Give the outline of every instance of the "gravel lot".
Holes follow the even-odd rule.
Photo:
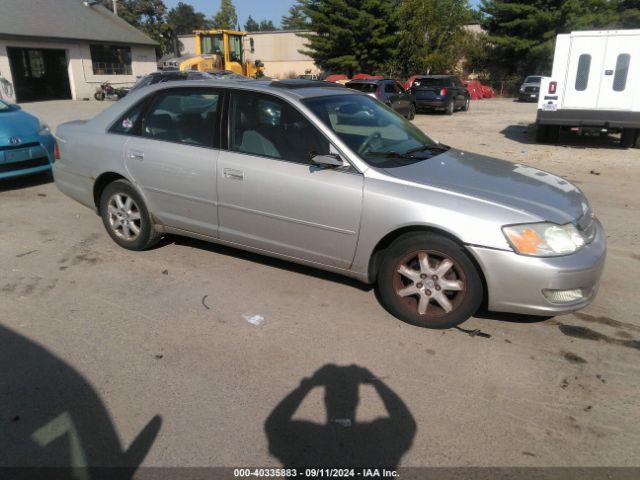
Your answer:
[[[618,149],[614,139],[565,137],[558,147],[534,143],[535,105],[499,99],[473,102],[468,113],[419,115],[415,122],[440,141],[461,148],[539,167],[566,177],[586,191],[609,236],[609,253],[601,291],[593,304],[582,312],[541,321],[499,314],[468,321],[462,327],[483,332],[475,337],[459,330],[429,331],[403,324],[385,312],[369,288],[341,277],[194,240],[170,238],[158,248],[140,254],[120,249],[109,239],[97,215],[62,195],[48,179],[36,178],[0,183],[0,257],[3,267],[0,274],[0,421],[0,464],[58,464],[67,460],[69,443],[56,437],[78,438],[82,455],[73,457],[94,464],[126,463],[159,466],[280,466],[280,460],[297,456],[302,437],[311,445],[322,435],[304,423],[299,437],[287,437],[283,424],[265,430],[265,421],[288,393],[300,394],[301,404],[293,419],[326,422],[322,388],[297,388],[324,365],[357,365],[370,371],[392,390],[393,423],[376,422],[369,430],[358,425],[388,414],[372,384],[360,386],[356,425],[341,426],[351,442],[370,452],[393,451],[402,466],[639,466],[640,437],[640,294],[640,151]],[[67,120],[91,117],[110,103],[67,101],[22,105],[53,126]],[[337,410],[358,399],[355,387],[363,374],[359,369],[325,369],[316,379],[338,392]],[[243,316],[263,315],[263,324],[252,325]]]

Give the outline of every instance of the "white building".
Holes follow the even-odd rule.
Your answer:
[[[81,99],[92,98],[97,87],[105,81],[115,85],[133,84],[137,77],[156,70],[155,42],[104,7],[98,5],[88,6],[81,0],[0,0],[0,98],[13,102],[59,99]]]
[[[252,60],[259,60],[264,63],[266,76],[274,78],[284,78],[290,76],[295,76],[307,73],[318,74],[319,70],[311,57],[299,52],[304,49],[306,40],[298,35],[298,33],[310,33],[305,31],[283,30],[276,31],[249,32],[245,38],[244,47],[246,58]],[[195,54],[195,35],[180,35],[179,39],[183,55]]]

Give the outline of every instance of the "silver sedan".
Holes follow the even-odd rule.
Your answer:
[[[111,238],[125,249],[147,250],[166,233],[186,235],[296,262],[376,284],[385,308],[400,319],[427,328],[448,328],[463,322],[481,308],[496,311],[543,315],[575,311],[591,303],[597,291],[606,253],[606,235],[582,192],[568,181],[537,169],[457,150],[434,141],[409,122],[369,96],[324,82],[296,80],[277,82],[190,82],[154,85],[137,90],[90,121],[62,124],[57,131],[60,157],[53,166],[56,185],[67,195],[98,212]]]

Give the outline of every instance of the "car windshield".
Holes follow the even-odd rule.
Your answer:
[[[418,128],[398,114],[378,101],[368,96],[355,94],[348,94],[312,98],[302,101],[310,110],[347,145],[371,166],[385,168],[400,166],[427,159],[446,151],[449,148],[434,141]]]
[[[10,111],[14,109],[9,105],[1,100],[0,101],[0,112]]]
[[[372,83],[359,83],[351,82],[353,83],[348,83],[346,86],[351,89],[357,90],[364,93],[374,93],[377,89],[377,85]]]
[[[528,76],[530,77],[526,77],[525,82],[526,83],[541,83],[541,77],[539,76]]]

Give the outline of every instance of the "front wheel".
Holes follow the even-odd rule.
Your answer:
[[[454,327],[465,321],[476,312],[482,303],[484,292],[482,281],[475,266],[461,246],[447,238],[436,234],[415,233],[405,235],[393,242],[384,255],[378,275],[378,287],[381,300],[388,311],[398,318],[409,323],[426,328],[443,329]]]
[[[144,250],[149,248],[159,241],[161,234],[154,228],[151,218],[142,198],[129,182],[125,180],[117,180],[106,186],[100,197],[100,214],[106,229],[110,236],[119,246],[131,250]]]
[[[465,101],[465,103],[462,109],[464,111],[468,111],[470,107],[470,99],[468,96]]]
[[[94,98],[98,101],[104,101],[106,96],[104,92],[102,91],[97,91],[96,93],[95,91]]]

